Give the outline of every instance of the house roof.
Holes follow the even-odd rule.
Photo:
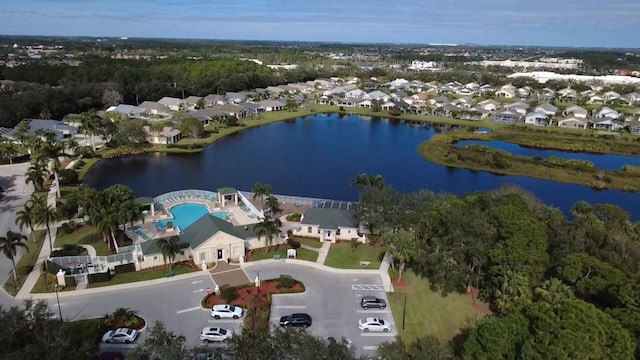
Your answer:
[[[629,123],[629,128],[640,128],[640,121],[633,121]]]
[[[557,107],[548,103],[543,103],[545,104],[538,105],[535,109],[535,111],[543,110],[547,112],[551,112],[555,113],[558,109]]]
[[[24,123],[28,124],[28,130],[26,134],[27,136],[32,137],[36,135],[36,131],[41,129],[45,131],[53,132],[56,136],[56,140],[62,139],[66,133],[73,135],[77,134],[77,128],[64,123],[64,122],[58,120],[42,119],[24,119],[4,136],[12,137],[15,133],[22,125]]]
[[[579,118],[572,116],[570,116],[563,119],[560,119],[558,122],[559,124],[563,122],[570,121],[576,121],[580,122],[584,124],[587,124],[587,120],[583,118]]]
[[[147,255],[161,254],[160,248],[156,246],[158,239],[145,241],[140,243],[140,248],[143,254],[149,256]],[[190,247],[189,243],[185,241],[180,237],[178,244],[180,249],[186,249]]]
[[[256,236],[252,225],[239,226],[235,226],[229,222],[218,218],[210,214],[206,214],[187,227],[180,236],[180,243],[187,243],[193,250],[219,232],[223,232],[241,239],[245,240]]]
[[[148,111],[147,109],[142,107],[125,104],[118,104],[120,105],[110,107],[105,111],[110,112],[117,112],[122,114],[131,115],[137,115],[142,114]]]
[[[179,107],[184,102],[182,99],[170,97],[164,97],[157,101],[157,102],[164,105],[171,106],[177,106]]]
[[[165,105],[157,102],[151,101],[145,101],[139,105],[138,106],[138,107],[150,110],[154,110],[164,112],[168,112],[169,108]]]
[[[332,229],[336,230],[342,227],[348,227],[355,228],[359,226],[356,218],[352,211],[329,208],[309,208],[304,214],[301,224],[310,225],[317,225],[323,229]]]

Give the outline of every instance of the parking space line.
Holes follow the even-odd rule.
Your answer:
[[[235,319],[230,319],[224,318],[226,319],[210,319],[206,322],[211,323],[228,323],[226,322],[233,323],[240,323],[244,321],[243,318]]]
[[[374,337],[393,337],[397,336],[397,333],[390,332],[374,333],[370,333],[364,332],[360,334],[361,336]]]
[[[355,291],[383,291],[385,290],[384,285],[378,284],[352,284],[352,290]]]
[[[378,348],[378,346],[363,346],[363,348],[362,346],[363,350],[377,350]]]
[[[305,309],[308,307],[304,305],[274,305],[276,306],[272,306],[272,308],[293,309]]]
[[[378,314],[383,313],[391,313],[391,311],[387,310],[358,310],[357,313],[362,313],[360,314],[369,313],[373,314],[376,313]]]
[[[196,306],[194,307],[180,310],[175,313],[180,314],[197,310],[202,309],[200,306]]]

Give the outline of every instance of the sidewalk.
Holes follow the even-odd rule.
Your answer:
[[[31,291],[35,285],[40,276],[40,270],[44,262],[49,258],[51,251],[50,244],[55,244],[55,242],[58,225],[59,224],[51,225],[51,242],[49,242],[47,235],[42,241],[44,242],[35,264],[32,270],[25,281],[20,290],[16,295],[16,299],[23,299],[31,297]],[[55,207],[56,203],[56,190],[55,186],[52,186],[48,194],[48,204]]]
[[[316,263],[319,264],[324,264],[325,261],[329,251],[331,245],[331,241],[323,241],[322,247],[318,250],[319,254],[317,260],[316,258]]]

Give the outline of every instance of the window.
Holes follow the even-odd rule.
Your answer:
[[[158,260],[158,256],[154,256],[153,259],[154,261]]]
[[[206,254],[205,252],[201,252],[200,255],[200,261],[205,261],[206,259]]]
[[[312,228],[310,225],[308,228],[308,233],[312,233]]]
[[[184,251],[180,251],[180,255],[183,256],[185,255]]]
[[[339,229],[337,230],[336,231],[336,236],[340,236],[340,229]]]
[[[317,233],[320,234],[321,232],[320,228],[318,228]]]

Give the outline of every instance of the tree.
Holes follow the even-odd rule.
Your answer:
[[[271,245],[274,238],[280,231],[276,221],[272,220],[268,215],[262,221],[254,225],[254,231],[258,238],[258,242],[264,235],[265,239],[265,253],[268,253],[270,245]]]
[[[353,179],[351,180],[350,184],[365,187],[373,187],[379,189],[385,188],[385,183],[383,177],[380,175],[369,175],[365,173],[361,173]]]
[[[169,262],[168,267],[169,265],[169,271],[173,270],[172,269],[172,264],[175,258],[180,252],[179,237],[174,236],[167,238],[163,238],[156,240],[156,245],[160,250],[163,257],[164,263],[167,264],[167,260]]]
[[[25,183],[27,184],[32,183],[36,192],[40,192],[44,191],[45,186],[44,185],[44,178],[45,172],[42,164],[36,163],[31,163],[25,175]]]
[[[142,120],[132,119],[125,120],[117,122],[116,130],[111,137],[111,143],[118,146],[125,146],[136,147],[147,143],[147,133],[143,130],[144,123]]]
[[[298,109],[298,105],[296,101],[294,99],[290,98],[289,97],[286,101],[285,108],[287,111],[292,112],[297,110]]]
[[[17,288],[17,272],[15,262],[15,256],[17,255],[17,251],[19,247],[24,247],[28,253],[28,248],[26,244],[27,238],[23,235],[19,233],[8,230],[6,236],[0,237],[0,251],[8,258],[9,258],[12,264],[14,284],[14,287]]]
[[[266,200],[266,206],[269,208],[271,215],[275,217],[277,213],[281,211],[278,200],[275,196],[269,195]]]
[[[0,331],[0,358],[8,360],[31,359],[72,360],[86,360],[95,359],[98,349],[97,342],[84,334],[77,332],[77,327],[74,329],[72,324],[56,319],[45,301],[41,300],[36,301],[29,299],[24,301],[22,307],[0,308],[0,326],[6,331]]]
[[[194,144],[203,132],[204,134],[204,125],[198,120],[194,118],[189,117],[182,120],[179,125],[179,130],[184,134],[188,134],[193,140]]]
[[[150,132],[154,135],[154,140],[152,141],[155,141],[155,139],[158,135],[159,133],[163,131],[165,126],[164,125],[163,123],[153,123],[148,126]]]
[[[442,344],[438,339],[433,336],[425,336],[427,337],[417,339],[410,345],[406,345],[399,339],[391,343],[387,342],[380,345],[375,353],[379,359],[392,360],[448,360],[454,358],[453,353],[450,347]]]
[[[46,196],[38,196],[34,198],[34,202],[33,209],[35,217],[35,224],[44,226],[46,227],[50,250],[53,251],[53,247],[51,231],[51,226],[61,220],[61,216],[55,207],[48,204],[48,200]]]
[[[398,273],[398,281],[402,280],[402,275],[406,265],[416,253],[417,249],[417,242],[414,234],[404,229],[400,229],[396,232],[383,235],[382,240],[387,251],[396,259],[400,262]]]
[[[154,325],[149,329],[148,334],[143,344],[139,345],[129,354],[128,359],[137,360],[149,359],[156,360],[184,360],[191,359],[186,343],[186,337],[182,335],[176,335],[172,332],[167,330],[162,322],[156,321]]]
[[[33,225],[34,227],[35,221],[34,203],[33,199],[29,199],[24,205],[23,209],[16,212],[16,217],[15,222],[21,232],[26,227],[28,228],[31,234],[34,232]]]
[[[84,134],[85,144],[87,147],[89,144],[87,134],[91,135],[91,144],[93,151],[96,151],[96,147],[94,137],[98,126],[97,121],[97,116],[96,111],[92,109],[88,111],[80,114],[80,125],[79,130]]]
[[[257,199],[255,198],[260,198],[261,201],[264,202],[264,197],[266,196],[270,196],[271,194],[271,186],[268,184],[263,184],[257,183],[253,186],[252,190],[253,194],[253,200]]]

